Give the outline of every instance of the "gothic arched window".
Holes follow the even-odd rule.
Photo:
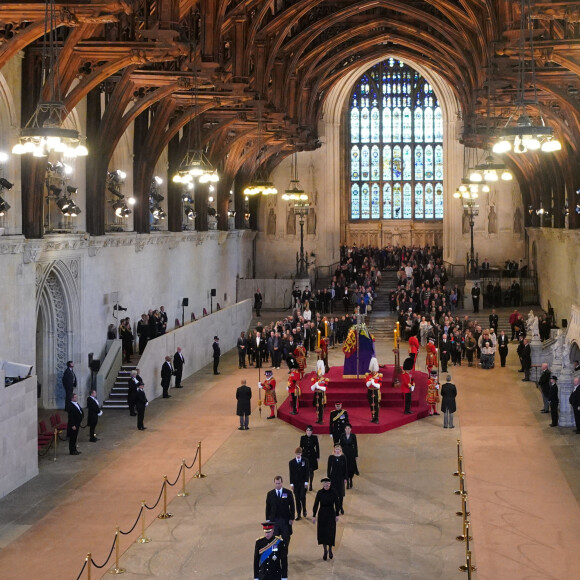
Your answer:
[[[443,123],[441,108],[430,84],[416,71],[401,61],[391,58],[373,66],[360,77],[351,93],[349,113],[349,149],[350,220],[383,219],[435,220],[443,218]]]

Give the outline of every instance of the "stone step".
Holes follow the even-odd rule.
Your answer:
[[[112,409],[125,409],[125,410],[129,408],[127,404],[120,403],[116,401],[106,400],[103,404],[103,408]]]

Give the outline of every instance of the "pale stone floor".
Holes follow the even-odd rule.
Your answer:
[[[471,545],[479,579],[576,578],[580,567],[580,552],[576,547],[580,536],[580,438],[567,428],[549,429],[547,416],[539,414],[540,396],[533,383],[521,383],[515,366],[515,343],[507,367],[487,371],[463,367],[449,367],[459,391],[455,430],[442,430],[442,417],[428,418],[384,434],[359,436],[359,476],[345,500],[345,515],[339,520],[334,561],[323,562],[310,518],[296,523],[289,556],[289,577],[303,579],[390,578],[394,579],[467,578],[458,568],[465,560],[465,545],[454,538],[461,532],[460,501],[456,495],[457,439],[462,439],[473,540]],[[279,473],[287,479],[288,463],[302,433],[280,421],[268,421],[254,410],[248,432],[238,432],[234,391],[244,376],[256,393],[257,369],[238,370],[235,351],[222,356],[220,377],[214,377],[209,366],[188,379],[183,390],[172,390],[172,400],[156,400],[148,407],[145,432],[138,432],[128,413],[106,412],[97,431],[101,441],[91,445],[85,432],[80,436],[82,456],[69,457],[65,443],[59,448],[56,462],[42,458],[38,477],[0,501],[0,579],[76,578],[89,550],[98,564],[107,557],[116,524],[126,531],[134,523],[142,499],[155,503],[165,474],[174,481],[182,458],[192,461],[197,441],[202,440],[204,479],[191,479],[195,470],[187,471],[187,498],[174,497],[180,484],[169,490],[171,520],[153,519],[162,507],[147,514],[147,533],[152,543],[134,544],[141,528],[120,540],[125,579],[187,579],[252,578],[253,542],[260,534],[266,492],[271,489],[273,476]],[[392,344],[376,344],[380,362],[390,362]],[[331,451],[330,437],[321,435],[322,467]],[[343,364],[340,349],[330,350],[330,364]],[[308,508],[310,513],[315,492],[308,493]],[[101,578],[101,572],[93,568],[91,578]],[[277,317],[265,312],[263,320]],[[286,373],[278,370],[281,384]]]

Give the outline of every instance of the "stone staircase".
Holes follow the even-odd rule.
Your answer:
[[[113,386],[110,391],[109,398],[104,401],[103,408],[112,409],[128,409],[128,383],[130,378],[131,372],[136,369],[136,365],[130,364],[126,364],[121,366]]]

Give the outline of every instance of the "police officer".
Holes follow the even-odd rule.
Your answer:
[[[254,580],[287,580],[287,550],[283,540],[280,536],[274,536],[274,523],[269,521],[262,523],[264,536],[256,540],[254,554]]]

